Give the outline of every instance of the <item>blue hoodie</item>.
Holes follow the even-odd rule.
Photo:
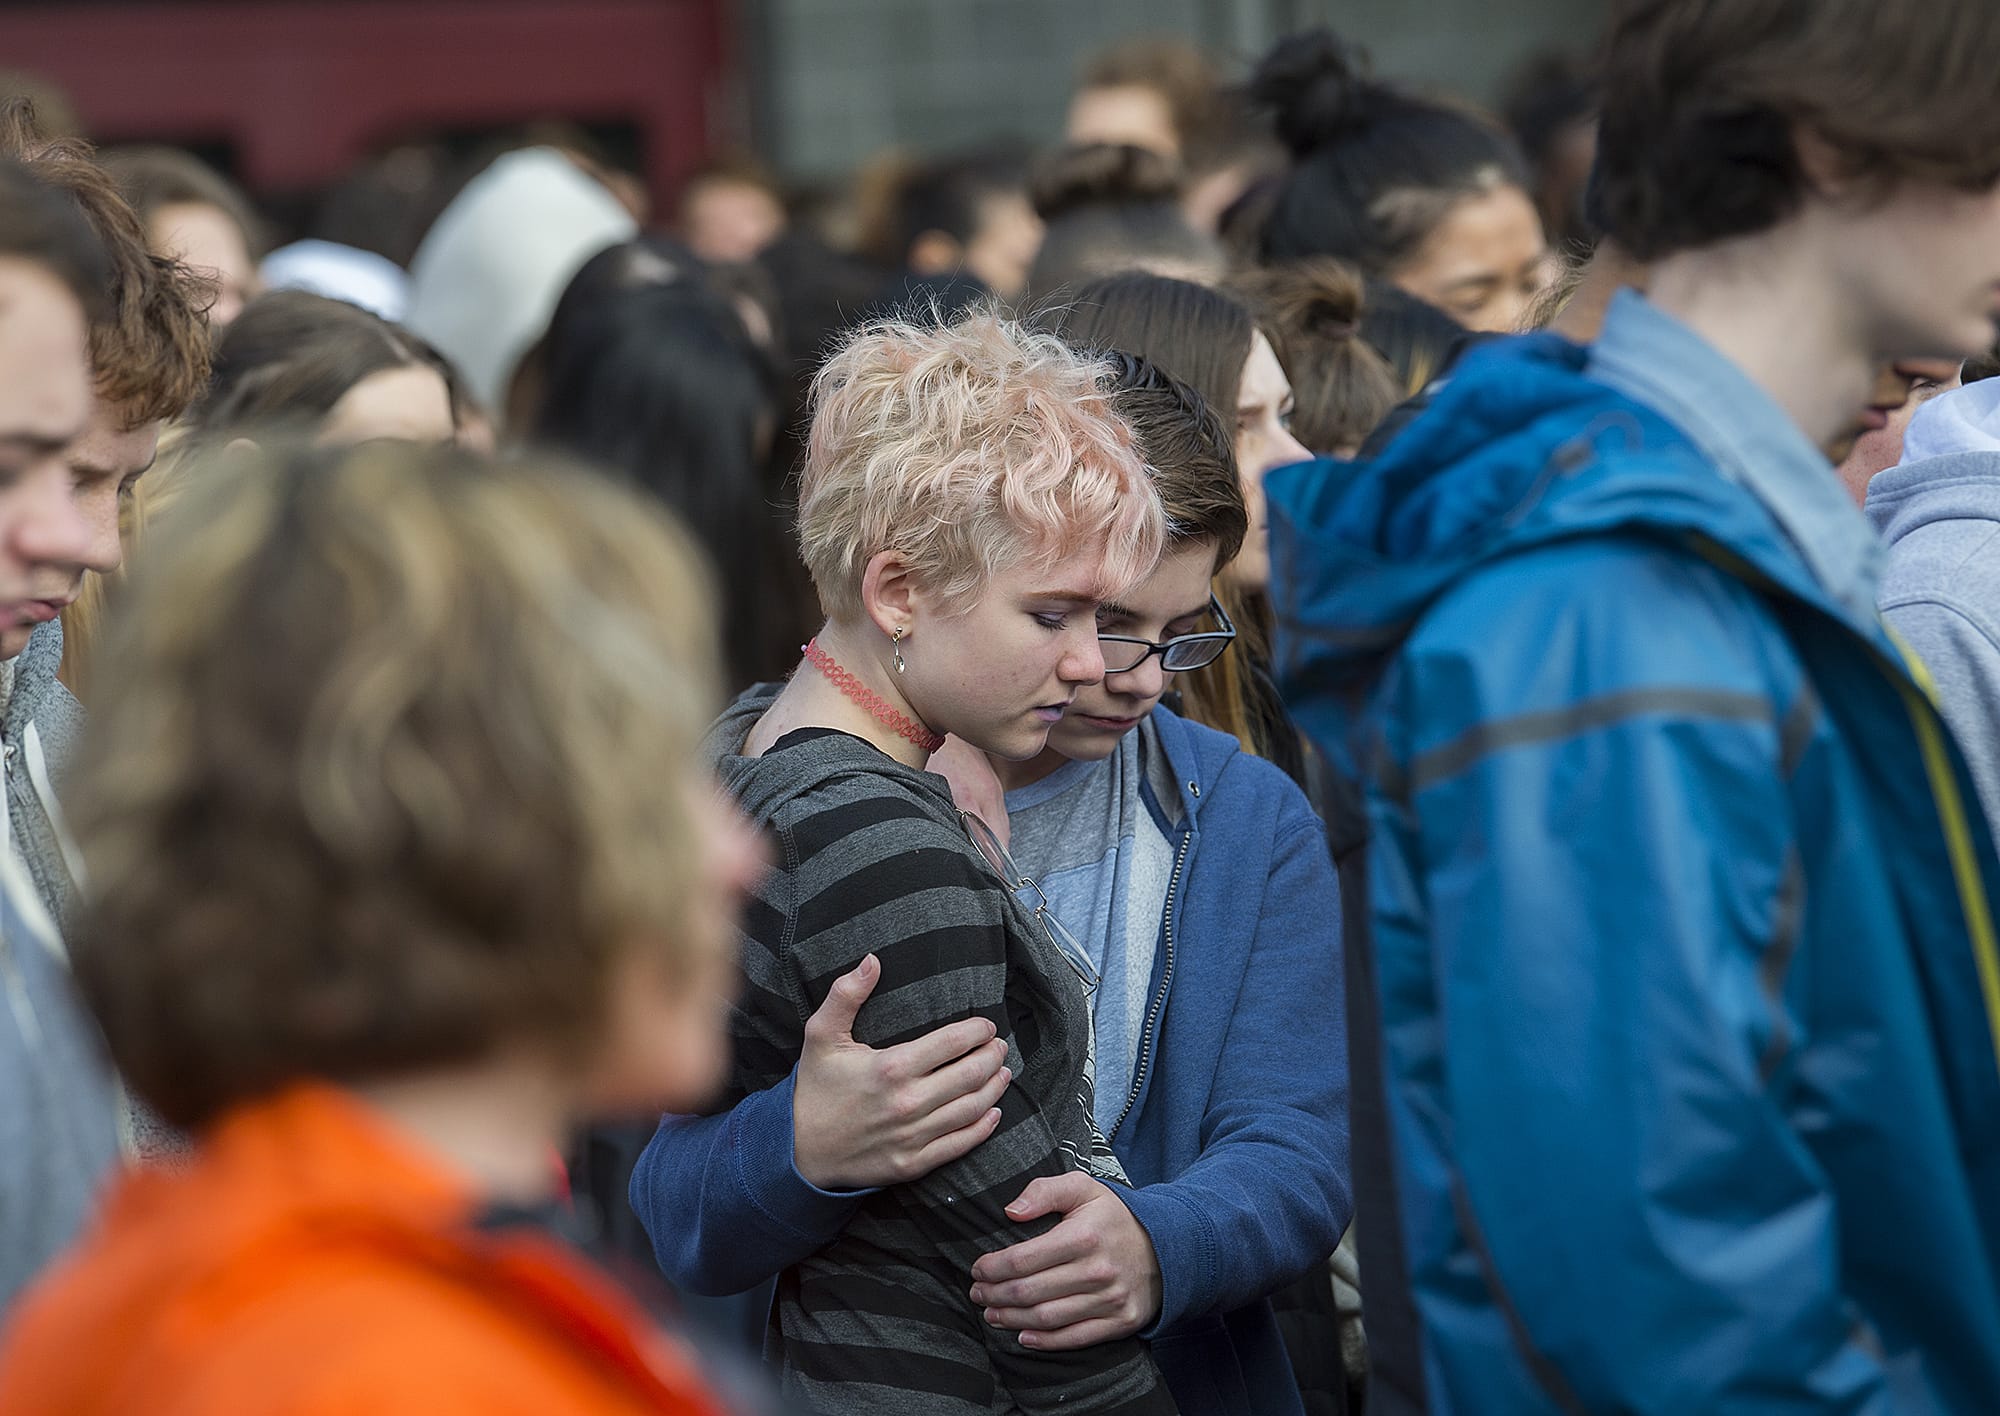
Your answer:
[[[1372,825],[1370,927],[1380,1020],[1392,1156],[1356,1159],[1390,1167],[1430,1411],[1498,1416],[1531,1412],[1980,1412],[2000,1410],[2000,973],[1989,901],[2000,879],[1969,778],[1934,708],[1879,625],[1828,596],[1758,498],[1717,473],[1682,432],[1587,374],[1584,350],[1541,336],[1477,349],[1424,416],[1366,468],[1305,464],[1268,478],[1281,623],[1280,676],[1304,728],[1364,771]]]
[[[1302,793],[1276,767],[1240,750],[1236,741],[1159,709],[1154,720],[1180,788],[1181,828],[1175,844],[1181,865],[1169,894],[1155,967],[1153,1023],[1142,1037],[1137,1100],[1111,1140],[1135,1187],[1118,1191],[1153,1241],[1163,1276],[1163,1312],[1145,1336],[1183,1416],[1296,1416],[1303,1408],[1268,1296],[1328,1258],[1350,1219],[1338,894],[1324,836]],[[669,1281],[698,1294],[749,1290],[837,1236],[860,1196],[819,1191],[793,1166],[791,1081],[714,1118],[667,1118],[635,1169],[630,1196]]]

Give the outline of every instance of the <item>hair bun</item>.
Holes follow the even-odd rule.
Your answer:
[[[1052,221],[1069,212],[1089,206],[1167,202],[1177,200],[1183,188],[1183,173],[1177,161],[1155,151],[1128,144],[1093,143],[1068,146],[1054,153],[1037,166],[1030,183],[1030,197],[1035,209],[1044,221]]]
[[[1369,123],[1383,96],[1393,91],[1369,78],[1366,54],[1323,27],[1280,41],[1254,71],[1247,88],[1251,100],[1272,112],[1277,135],[1295,157],[1301,157]]]
[[[1282,327],[1328,341],[1357,338],[1368,305],[1367,282],[1352,264],[1334,257],[1314,256],[1251,269],[1238,275],[1226,288]]]

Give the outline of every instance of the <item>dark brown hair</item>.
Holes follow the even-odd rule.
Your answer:
[[[1366,306],[1365,281],[1350,264],[1321,257],[1243,273],[1229,287],[1255,309],[1291,384],[1295,400],[1292,434],[1309,449],[1322,454],[1352,453],[1404,396],[1388,363],[1368,345],[1362,332]]]
[[[108,307],[109,262],[100,242],[72,203],[34,176],[19,162],[0,158],[0,257],[16,259],[40,266],[70,290],[94,323]]]
[[[172,147],[137,146],[105,150],[100,159],[144,224],[162,207],[185,204],[210,206],[224,213],[237,228],[253,261],[263,254],[267,245],[261,221],[244,193],[219,173],[190,154]]]
[[[1994,75],[2000,72],[2000,6],[1989,0],[1931,0],[1902,6],[1875,0],[1624,0],[1606,48],[1598,161],[1591,199],[1593,216],[1642,262],[1770,228],[1794,211],[1808,191],[1794,132],[1805,129],[1832,147],[1854,178],[1881,184],[1909,178],[1980,190],[2000,179],[2000,109],[1992,102]]]
[[[410,332],[356,306],[300,291],[284,290],[262,295],[250,302],[217,343],[211,385],[191,413],[190,427],[197,439],[274,424],[304,429],[326,418],[349,390],[374,373],[406,367],[432,367],[444,378],[456,423],[462,415],[462,395],[448,363],[435,349]]]
[[[1168,517],[1168,544],[1171,549],[1199,542],[1212,542],[1216,548],[1215,567],[1218,571],[1236,557],[1248,530],[1248,519],[1228,426],[1193,389],[1166,374],[1150,361],[1129,353],[1109,352],[1114,410],[1131,428]]]
[[[102,316],[91,323],[90,350],[98,395],[123,412],[128,428],[177,417],[197,398],[209,374],[210,342],[205,312],[214,292],[181,262],[152,254],[139,218],[82,138],[46,136],[39,130],[32,105],[22,98],[0,102],[0,155],[23,163],[33,175],[70,198],[94,232],[110,261],[109,300]]]
[[[714,608],[697,555],[663,512],[599,479],[544,462],[496,465],[451,449],[379,442],[343,449],[230,449],[148,545],[126,611],[114,623],[74,794],[80,842],[98,888],[71,946],[77,976],[124,1078],[171,1123],[188,1128],[300,1078],[355,1081],[483,1060],[505,1046],[535,1046],[582,1072],[604,1027],[614,966],[639,949],[657,957],[669,977],[691,975],[710,946],[683,914],[698,862],[692,760],[714,702]]]
[[[1155,152],[1127,144],[1078,144],[1061,149],[1039,162],[1030,179],[1030,199],[1047,227],[1029,273],[1029,290],[1038,296],[1055,295],[1100,276],[1132,269],[1225,267],[1225,254],[1218,242],[1190,227],[1178,204],[1184,179],[1178,163]]]
[[[1040,318],[1076,347],[1140,355],[1192,389],[1233,428],[1243,372],[1257,329],[1252,313],[1233,297],[1191,282],[1142,272],[1125,272],[1089,282],[1060,307],[1049,310]]]

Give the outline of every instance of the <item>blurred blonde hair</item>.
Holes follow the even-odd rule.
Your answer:
[[[831,358],[815,380],[812,424],[799,492],[800,549],[827,615],[839,619],[859,614],[861,576],[874,554],[896,550],[950,610],[966,610],[993,574],[1023,564],[1053,565],[1079,551],[1105,553],[1099,594],[1111,597],[1151,573],[1165,541],[1164,513],[1128,427],[1111,406],[1105,362],[1077,354],[1058,339],[982,310],[946,328],[887,320],[857,331]]]
[[[543,461],[496,466],[455,451],[382,442],[341,450],[234,450],[192,478],[184,505],[154,530],[108,641],[76,785],[75,816],[95,891],[73,949],[76,970],[124,1077],[171,1122],[188,1128],[298,1077],[351,1079],[478,1060],[504,1045],[541,1046],[583,1068],[605,1017],[612,965],[633,947],[657,951],[671,975],[697,968],[683,914],[697,856],[691,772],[697,740],[716,704],[715,611],[696,550],[661,509],[598,478]]]

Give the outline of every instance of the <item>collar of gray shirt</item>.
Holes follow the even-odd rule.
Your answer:
[[[1824,589],[1865,621],[1874,621],[1883,550],[1876,532],[1847,494],[1826,460],[1766,391],[1688,327],[1628,288],[1615,295],[1589,362],[1590,376],[1655,411],[1689,437],[1717,473],[1745,488],[1771,513]]]

